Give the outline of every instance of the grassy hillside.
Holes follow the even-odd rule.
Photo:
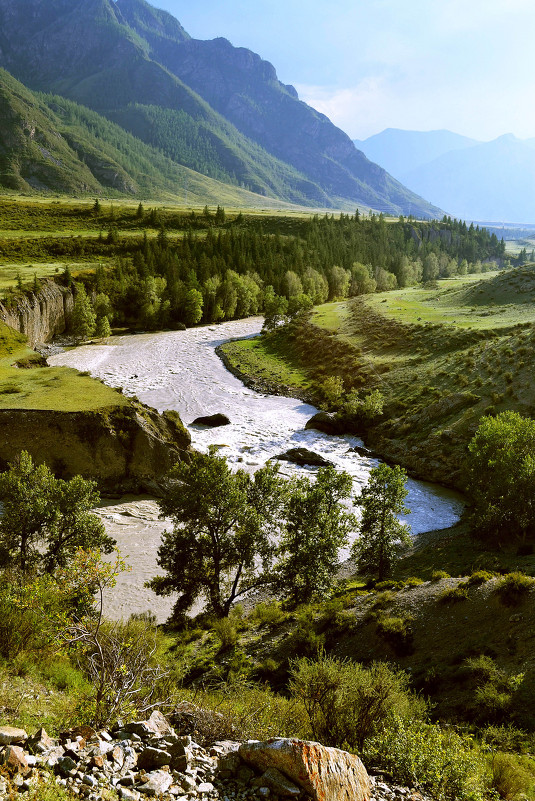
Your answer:
[[[535,314],[531,298],[535,284],[535,264],[487,277],[439,281],[438,289],[425,290],[414,288],[358,297],[350,301],[318,307],[309,321],[284,329],[255,342],[234,343],[223,348],[231,361],[243,372],[274,385],[279,382],[301,391],[305,388],[319,404],[326,402],[322,384],[328,376],[340,376],[345,391],[355,388],[363,395],[378,388],[385,398],[384,413],[366,433],[367,441],[381,452],[423,476],[462,487],[461,467],[466,446],[476,429],[481,415],[513,409],[527,416],[534,416],[532,362],[535,349]],[[286,372],[281,372],[281,359]]]
[[[49,191],[59,193],[128,196],[142,198],[159,197],[200,204],[224,203],[243,206],[268,206],[274,202],[241,188],[239,179],[231,181],[229,174],[214,169],[214,175],[227,182],[222,183],[182,165],[163,155],[159,140],[151,147],[97,113],[58,96],[34,94],[4,70],[0,70],[0,189],[30,192]],[[264,193],[267,188],[257,181],[254,187]],[[277,186],[277,191],[284,196],[283,186]],[[185,157],[183,163],[193,163]],[[256,161],[262,162],[257,152]],[[255,161],[252,154],[250,164]]]

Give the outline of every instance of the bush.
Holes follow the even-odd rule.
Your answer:
[[[466,580],[464,583],[467,587],[474,586],[479,586],[493,578],[493,574],[491,572],[483,570],[479,570],[473,572]]]
[[[399,656],[403,656],[411,654],[414,650],[413,639],[413,632],[411,626],[412,619],[411,615],[406,617],[380,616],[377,622],[377,634],[390,644],[394,651]]]
[[[468,595],[466,587],[461,584],[456,587],[452,587],[444,590],[439,597],[439,601],[444,604],[454,604],[468,599]]]
[[[424,583],[423,579],[417,577],[411,576],[413,577],[408,577],[403,583],[405,587],[414,587],[422,585]]]
[[[484,655],[467,659],[465,664],[470,674],[476,682],[476,688],[474,696],[474,709],[475,717],[481,722],[493,722],[500,723],[509,717],[515,694],[522,684],[524,677],[524,673],[510,674],[500,668],[492,658]]]
[[[499,752],[492,755],[491,770],[492,775],[491,782],[492,789],[496,791],[500,798],[506,799],[506,801],[518,801],[532,797],[530,792],[533,788],[533,774],[523,765],[521,760],[517,755]]]
[[[498,582],[495,591],[502,603],[506,606],[515,606],[521,603],[529,591],[535,584],[535,579],[520,572],[511,572]]]
[[[272,601],[268,603],[259,603],[249,615],[249,620],[253,623],[259,626],[265,626],[269,628],[274,628],[286,621],[289,616],[280,607],[278,601]]]
[[[221,642],[221,650],[223,651],[232,647],[238,644],[239,636],[236,624],[233,620],[228,617],[213,621],[212,626],[212,630]]]
[[[450,578],[450,574],[443,570],[437,570],[432,572],[431,577],[431,581],[436,582],[437,582],[443,579]]]
[[[488,769],[481,751],[475,748],[470,738],[461,736],[450,730],[441,730],[439,726],[397,717],[377,735],[367,741],[363,755],[368,764],[373,764],[392,773],[397,781],[412,785],[417,784],[432,795],[435,801],[484,801],[488,796],[486,791],[489,783]]]
[[[321,651],[317,660],[301,659],[294,662],[291,667],[290,690],[292,697],[299,701],[307,715],[313,738],[327,745],[340,748],[344,747],[361,751],[367,739],[382,730],[395,715],[402,717],[410,715],[422,717],[426,705],[409,691],[407,674],[395,670],[383,663],[374,663],[368,669],[359,664],[328,657]]]

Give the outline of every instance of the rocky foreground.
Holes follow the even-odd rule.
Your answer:
[[[288,739],[274,739],[267,742],[249,742],[219,741],[204,749],[188,735],[180,735],[160,712],[154,711],[147,720],[120,724],[111,731],[94,729],[84,726],[64,733],[54,740],[42,728],[30,738],[24,730],[0,725],[0,799],[11,799],[14,791],[23,796],[47,779],[87,801],[103,801],[110,798],[110,791],[126,801],[155,797],[168,801],[216,801],[230,801],[251,799],[317,801],[428,801],[417,790],[389,785],[379,777],[370,777],[359,758],[346,752],[314,743]]]

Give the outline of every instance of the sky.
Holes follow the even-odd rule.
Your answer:
[[[248,47],[275,65],[280,81],[294,85],[302,99],[327,116],[354,139],[363,139],[388,127],[416,130],[447,129],[485,142],[508,132],[520,138],[535,137],[535,104],[533,100],[535,77],[535,2],[529,0],[329,0],[149,0],[153,5],[171,12],[194,38],[207,39],[223,36],[236,46]]]

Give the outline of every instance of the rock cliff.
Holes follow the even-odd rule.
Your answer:
[[[48,341],[65,331],[68,317],[72,310],[74,301],[72,291],[61,286],[50,280],[45,282],[38,293],[31,293],[20,298],[16,303],[11,306],[0,304],[0,320],[27,337],[29,346],[33,348],[37,345]]]
[[[25,448],[37,463],[45,463],[60,477],[69,478],[76,474],[96,480],[102,492],[149,492],[157,495],[161,480],[176,461],[189,458],[190,436],[182,424],[177,412],[167,411],[161,414],[137,401],[131,404],[88,412],[66,412],[25,409],[0,409],[0,467],[5,468],[8,461],[12,460]]]

